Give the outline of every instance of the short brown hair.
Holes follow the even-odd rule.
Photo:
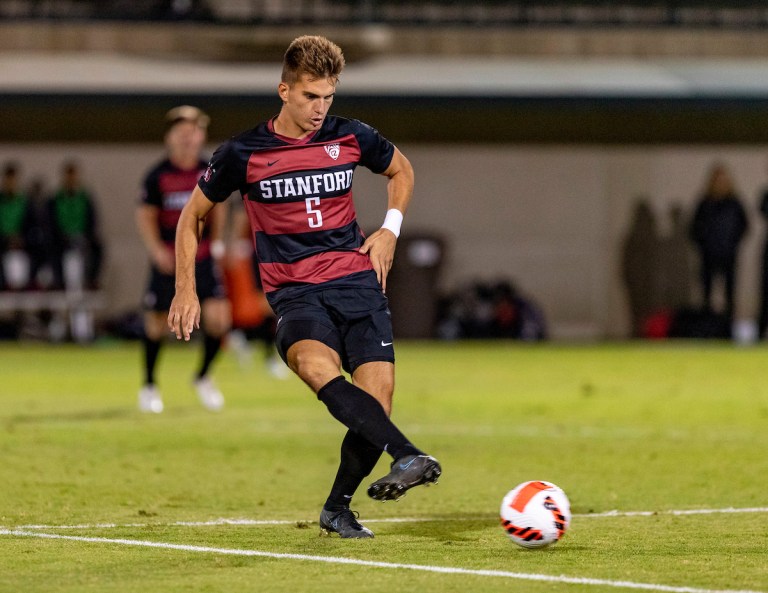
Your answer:
[[[334,83],[338,82],[339,76],[346,63],[341,48],[337,45],[324,37],[304,35],[293,40],[286,51],[283,63],[282,82],[290,85],[296,82],[301,74],[305,73],[316,79],[327,78],[333,79]]]
[[[200,109],[194,106],[186,105],[182,105],[173,108],[167,112],[165,118],[166,126],[166,130],[170,130],[175,125],[180,122],[187,121],[194,123],[202,128],[207,128],[210,122],[209,116]]]

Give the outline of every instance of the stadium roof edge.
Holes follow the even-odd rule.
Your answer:
[[[351,96],[491,97],[504,98],[553,97],[691,99],[768,98],[768,59],[572,59],[409,56],[405,57],[381,58],[350,64],[342,77],[340,91]],[[280,64],[223,63],[88,52],[73,52],[54,55],[34,52],[0,52],[0,95],[37,94],[120,95],[125,96],[167,94],[178,95],[224,95],[275,96]]]

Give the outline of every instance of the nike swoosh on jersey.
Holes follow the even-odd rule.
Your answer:
[[[381,341],[381,346],[384,347],[388,346],[393,344],[393,342],[387,342]]]
[[[271,162],[267,162],[267,166],[270,167],[277,163],[280,159],[278,159],[276,160]]]

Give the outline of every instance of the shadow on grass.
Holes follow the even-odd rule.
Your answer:
[[[136,415],[135,408],[113,408],[75,411],[71,412],[31,414],[19,414],[0,419],[6,430],[11,431],[18,425],[24,425],[54,423],[69,423],[125,419]]]
[[[0,417],[0,422],[7,431],[12,431],[18,425],[69,423],[120,420],[144,418],[148,419],[163,417],[176,419],[195,416],[201,413],[199,406],[190,406],[184,407],[176,407],[165,411],[160,415],[140,413],[136,407],[104,408],[66,412],[57,412],[17,414],[6,417]]]
[[[369,521],[376,530],[391,536],[398,536],[408,538],[426,538],[441,542],[476,542],[478,538],[478,532],[484,532],[497,525],[497,519],[491,515],[486,517],[474,516],[451,515],[445,516],[443,521],[440,516],[433,519],[426,517],[415,518],[413,523],[404,518],[403,522],[385,522],[378,523],[374,520]]]

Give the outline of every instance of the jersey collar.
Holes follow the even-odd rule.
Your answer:
[[[309,144],[315,137],[319,131],[319,130],[313,134],[307,135],[306,137],[298,139],[284,136],[276,132],[274,128],[274,120],[278,117],[274,115],[274,117],[268,120],[267,125],[268,131],[272,134],[277,138],[282,141],[289,144],[296,145]]]

